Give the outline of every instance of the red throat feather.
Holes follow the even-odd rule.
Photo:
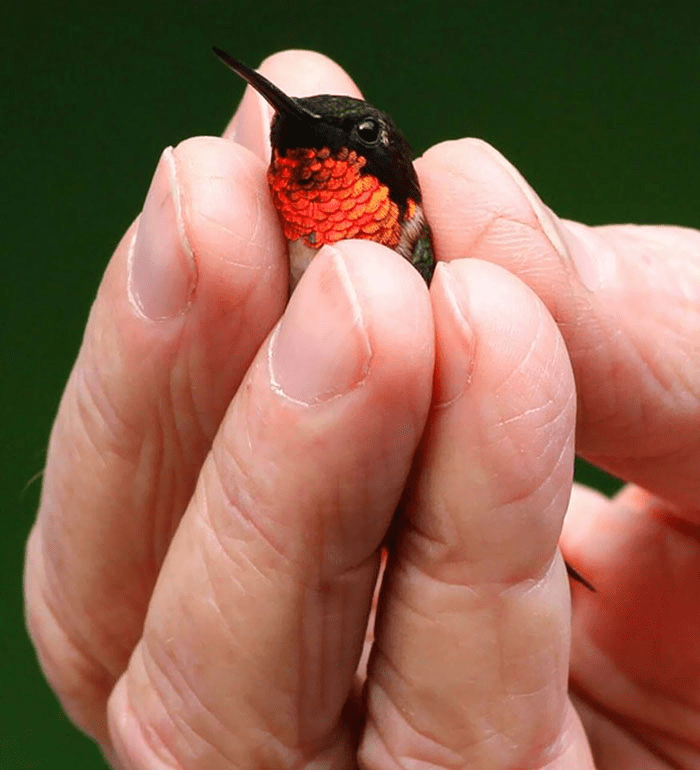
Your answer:
[[[376,177],[362,173],[367,160],[353,150],[344,148],[334,154],[326,147],[319,150],[302,148],[289,150],[283,155],[275,150],[268,174],[274,204],[280,214],[286,238],[290,241],[302,240],[305,245],[315,248],[349,238],[370,239],[395,249],[401,237],[401,221],[399,207],[391,200],[388,187],[380,183]],[[411,201],[405,216],[409,218],[415,207]]]

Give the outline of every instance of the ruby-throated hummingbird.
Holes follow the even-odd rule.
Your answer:
[[[429,284],[435,268],[430,229],[423,213],[421,193],[408,142],[388,115],[365,101],[345,96],[323,94],[309,97],[290,97],[263,76],[216,46],[213,52],[231,69],[251,85],[275,110],[270,135],[272,158],[267,174],[271,194],[289,244],[290,280],[292,290],[319,248],[343,239],[355,238],[372,240],[392,248],[414,265]],[[591,590],[596,589],[565,561],[568,575]]]
[[[420,190],[408,142],[389,116],[365,101],[345,96],[321,95],[299,98],[288,96],[263,76],[215,46],[214,53],[265,98],[276,111],[271,126],[272,159],[267,175],[272,197],[289,244],[290,277],[293,288],[317,251],[324,245],[350,238],[368,239],[390,247],[413,264],[429,283],[435,266],[429,228],[422,210]]]

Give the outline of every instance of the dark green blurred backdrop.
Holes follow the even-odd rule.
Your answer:
[[[242,1],[156,4],[124,0],[101,8],[94,2],[36,5],[14,20],[2,12],[2,201],[5,278],[2,282],[2,476],[3,521],[0,658],[0,769],[103,768],[98,752],[68,724],[41,677],[23,629],[20,590],[24,541],[34,514],[41,482],[25,485],[42,467],[48,430],[100,276],[115,244],[138,211],[162,148],[192,135],[220,133],[242,92],[244,85],[216,61],[208,48],[217,43],[252,65],[281,47],[305,47],[323,51],[346,67],[371,101],[391,112],[418,152],[444,139],[473,135],[487,139],[515,163],[552,208],[562,215],[594,224],[623,221],[700,225],[696,177],[700,107],[700,5],[581,3],[424,2],[416,0],[352,3]]]

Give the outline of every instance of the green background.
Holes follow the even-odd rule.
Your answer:
[[[347,68],[372,102],[390,112],[419,152],[441,140],[472,134],[489,140],[519,167],[545,201],[561,215],[594,224],[622,221],[700,225],[697,185],[700,66],[699,5],[584,3],[407,2],[323,3],[210,2],[200,7],[177,1],[164,5],[124,0],[112,8],[82,1],[32,10],[13,20],[4,11],[2,60],[2,200],[5,277],[2,283],[1,473],[3,512],[0,659],[0,768],[103,768],[98,751],[69,725],[43,681],[23,629],[21,598],[22,547],[36,508],[40,483],[26,484],[43,466],[46,440],[58,399],[80,342],[83,324],[103,269],[122,232],[137,213],[162,148],[192,135],[220,133],[244,87],[215,60],[208,47],[218,44],[254,66],[269,53],[288,46],[322,50]]]

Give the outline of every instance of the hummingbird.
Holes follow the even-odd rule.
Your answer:
[[[291,290],[321,246],[350,238],[372,240],[393,249],[410,262],[429,284],[435,267],[430,230],[423,211],[421,193],[408,142],[389,115],[365,101],[345,96],[324,94],[307,97],[290,97],[262,75],[215,46],[212,50],[222,62],[251,85],[275,110],[270,132],[272,155],[267,178],[274,205],[278,213],[289,247]]]
[[[294,288],[318,250],[324,245],[350,238],[373,240],[395,250],[412,264],[429,285],[435,268],[430,228],[423,213],[421,192],[408,142],[389,115],[363,100],[344,96],[324,94],[307,97],[290,97],[261,74],[216,46],[213,53],[228,67],[253,87],[275,110],[270,129],[272,156],[267,173],[268,185],[289,246],[290,268],[290,290]],[[565,560],[568,575],[591,591],[596,588]]]

